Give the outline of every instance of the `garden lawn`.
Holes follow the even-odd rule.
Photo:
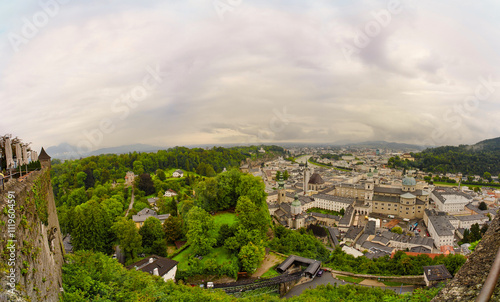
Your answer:
[[[237,222],[237,218],[235,213],[220,213],[222,214],[217,214],[213,216],[214,220],[214,223],[217,228],[219,228],[222,224],[226,224],[231,225]]]
[[[336,278],[344,281],[358,284],[365,279],[362,278],[358,278],[347,276],[345,276],[337,275]]]
[[[445,186],[454,187],[458,186],[458,183],[454,183],[440,182],[433,182],[433,184],[441,186]],[[481,188],[482,187],[492,187],[491,185],[485,184],[481,185],[471,184],[463,184],[462,182],[461,186],[466,186],[470,188],[471,189],[477,187]]]
[[[210,253],[204,256],[200,262],[203,264],[206,260],[211,259],[215,259],[219,265],[232,260],[237,261],[236,257],[231,254],[228,250],[223,247],[219,247],[213,249]],[[179,262],[179,270],[187,270],[187,265],[189,256],[195,256],[192,250],[194,249],[190,246],[172,259]]]
[[[331,215],[342,216],[344,216],[339,212],[331,210],[327,210],[318,208],[311,208],[306,211],[308,213],[314,212],[319,213]]]

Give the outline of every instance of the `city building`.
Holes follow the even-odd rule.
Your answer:
[[[435,245],[439,248],[444,245],[453,245],[454,241],[454,234],[455,228],[450,222],[447,216],[440,215],[438,216],[432,216],[428,217],[428,231],[430,235],[434,240]]]
[[[423,267],[424,273],[424,279],[427,286],[431,286],[437,284],[437,283],[445,281],[452,278],[452,276],[443,264],[440,265],[429,266],[425,266]]]
[[[146,219],[150,217],[154,217],[158,219],[159,219],[162,224],[170,215],[171,214],[165,214],[159,215],[153,210],[148,208],[144,208],[144,209],[140,211],[135,215],[132,216],[132,219],[136,225],[137,228],[140,228],[143,224]]]
[[[184,176],[184,172],[182,170],[178,169],[179,170],[174,171],[172,175],[172,177],[176,178],[180,178]]]
[[[130,269],[140,270],[148,273],[152,275],[160,276],[164,281],[171,280],[175,281],[175,277],[177,270],[177,266],[178,262],[173,260],[155,255],[151,255],[151,256],[128,266],[127,265],[127,269],[132,270]]]
[[[472,201],[472,197],[469,195],[457,189],[452,188],[438,187],[432,191],[431,195],[431,199],[435,202],[436,207],[441,211],[449,213],[456,213],[464,211],[465,206]]]

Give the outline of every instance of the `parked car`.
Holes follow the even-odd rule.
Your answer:
[[[316,274],[317,277],[321,277],[324,271],[321,269],[317,272],[317,276]]]

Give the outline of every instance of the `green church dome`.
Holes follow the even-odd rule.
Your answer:
[[[406,177],[402,180],[402,184],[405,186],[414,186],[416,185],[416,181],[415,178],[411,177]]]
[[[298,196],[296,193],[294,201],[291,204],[292,207],[297,207],[301,206],[301,203],[298,198]]]

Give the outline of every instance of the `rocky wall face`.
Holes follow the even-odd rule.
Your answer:
[[[45,169],[41,171],[33,172],[22,182],[11,180],[5,184],[5,189],[0,191],[0,258],[0,301],[58,301],[62,284],[62,268],[64,251],[50,178],[50,171]]]
[[[438,294],[432,301],[434,302],[443,301],[474,301],[479,294],[493,263],[500,245],[500,216],[497,215],[489,226],[488,230],[484,235],[481,241],[465,263],[460,269],[455,276]],[[500,282],[497,281],[496,288],[490,301],[500,301]]]

